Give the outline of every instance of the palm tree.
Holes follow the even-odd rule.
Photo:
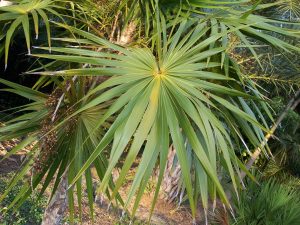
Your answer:
[[[37,69],[29,73],[41,75],[36,87],[51,84],[55,86],[54,92],[49,95],[1,79],[0,82],[10,87],[9,91],[33,100],[21,109],[22,115],[6,122],[6,126],[0,128],[0,141],[22,136],[27,138],[9,154],[13,154],[22,147],[35,142],[35,147],[29,154],[26,163],[0,199],[4,198],[14,184],[30,171],[31,180],[8,208],[20,205],[32,191],[42,184],[41,195],[55,177],[55,182],[52,194],[53,197],[63,175],[67,176],[68,190],[68,202],[72,223],[74,211],[74,198],[75,188],[80,211],[82,195],[82,179],[85,178],[91,212],[93,218],[93,190],[90,168],[96,166],[100,182],[97,192],[105,193],[110,201],[117,200],[126,211],[133,200],[135,201],[131,213],[135,214],[149,179],[156,167],[159,172],[151,212],[154,208],[166,169],[170,145],[176,149],[176,158],[180,166],[181,186],[189,201],[193,218],[200,200],[206,214],[209,206],[208,200],[220,199],[226,207],[231,208],[222,183],[228,177],[236,194],[240,186],[241,170],[252,176],[236,155],[236,149],[244,148],[249,151],[260,145],[269,129],[268,120],[263,115],[272,118],[264,97],[255,81],[246,75],[234,58],[233,49],[246,48],[260,64],[260,59],[251,40],[256,40],[285,52],[299,52],[300,48],[280,39],[273,34],[299,39],[300,35],[295,30],[284,28],[283,24],[289,23],[258,15],[260,11],[275,6],[280,3],[261,4],[246,0],[226,1],[213,1],[195,0],[190,1],[122,0],[112,11],[111,32],[98,32],[93,23],[79,22],[70,15],[52,24],[57,29],[68,31],[62,37],[56,38],[57,46],[39,47],[33,56],[41,60],[54,60],[41,70]],[[16,5],[2,7],[0,17],[12,22],[5,36],[5,54],[7,59],[12,33],[22,23],[29,50],[30,46],[29,23],[37,19],[33,7],[18,19],[12,11],[29,3],[22,2]],[[121,199],[118,193],[139,152],[142,156],[126,200]],[[124,159],[118,179],[113,183],[112,170]],[[45,1],[60,10],[63,1]],[[232,45],[232,38],[239,39],[239,46]],[[46,11],[60,18],[60,14],[53,10]],[[48,21],[44,20],[46,27],[50,27]],[[227,175],[220,179],[220,172]],[[263,148],[263,153],[268,154],[267,149]],[[44,53],[44,49],[52,53]]]

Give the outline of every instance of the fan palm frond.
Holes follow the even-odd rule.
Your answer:
[[[244,48],[248,48],[259,64],[260,62],[255,45],[251,43],[250,39],[259,41],[284,51],[295,51],[299,52],[299,47],[294,46],[274,35],[274,33],[284,37],[293,37],[299,39],[300,35],[293,29],[283,28],[288,24],[294,24],[286,22],[281,19],[272,19],[259,15],[259,10],[267,9],[271,7],[278,6],[281,2],[262,4],[258,0],[256,4],[249,0],[223,1],[204,1],[200,0],[186,1],[166,1],[144,0],[137,4],[133,1],[124,0],[120,7],[128,6],[129,10],[127,21],[133,20],[144,16],[145,20],[139,20],[144,26],[146,35],[152,30],[157,30],[155,15],[160,12],[167,17],[170,21],[166,26],[171,26],[178,23],[188,17],[194,17],[201,21],[206,23],[209,28],[210,35],[214,35],[220,33],[231,30],[234,35],[239,38]],[[230,43],[230,35],[223,35],[222,40],[223,46],[229,47]],[[225,66],[228,61],[228,56],[223,53],[223,62]]]
[[[47,15],[48,11],[54,15],[59,15],[54,9],[58,6],[51,0],[42,1],[40,0],[35,0],[33,1],[24,1],[19,4],[14,4],[6,6],[0,8],[0,22],[6,26],[8,26],[5,37],[5,63],[7,66],[8,54],[11,40],[14,34],[19,27],[22,26],[26,40],[27,50],[28,48],[28,54],[30,54],[30,44],[31,40],[30,29],[30,20],[33,20],[35,33],[37,38],[39,34],[39,18],[41,18],[46,27],[49,47],[51,45],[50,36],[51,38],[49,19]]]
[[[35,39],[38,39],[40,31],[41,24],[43,24],[46,30],[47,42],[51,52],[51,31],[50,22],[53,18],[58,19],[64,22],[68,19],[72,18],[73,25],[76,26],[76,21],[90,25],[91,21],[95,22],[97,19],[91,9],[97,9],[96,5],[89,1],[85,1],[85,4],[78,4],[75,0],[74,2],[65,0],[26,0],[22,1],[11,1],[11,3],[0,7],[0,23],[2,27],[0,31],[0,40],[5,39],[4,43],[0,45],[0,54],[4,49],[5,55],[5,65],[7,66],[10,45],[15,34],[16,34],[20,27],[22,27],[26,41],[27,50],[29,55],[31,54],[32,30],[34,30],[35,35]],[[91,13],[87,16],[87,11]],[[88,3],[89,7],[86,6]]]
[[[49,186],[51,179],[55,177],[53,195],[63,174],[68,173],[69,209],[74,215],[74,190],[76,189],[79,209],[81,205],[82,178],[86,178],[90,208],[93,213],[92,184],[90,169],[95,166],[101,182],[97,191],[106,194],[109,200],[117,199],[126,210],[134,202],[131,214],[135,214],[142,196],[155,167],[159,165],[159,174],[151,210],[153,210],[167,165],[170,144],[176,149],[176,154],[180,167],[180,187],[187,196],[194,218],[199,198],[206,211],[209,206],[209,198],[213,200],[220,199],[230,209],[230,204],[219,176],[220,171],[225,173],[237,194],[240,183],[240,170],[244,171],[253,178],[235,153],[235,149],[245,149],[249,152],[265,141],[265,132],[269,132],[266,115],[272,119],[264,97],[257,89],[257,85],[250,76],[245,76],[239,65],[230,54],[231,49],[236,47],[229,39],[237,38],[241,45],[249,50],[255,59],[260,63],[255,47],[249,40],[250,37],[286,52],[300,51],[299,47],[293,45],[278,36],[285,36],[298,39],[300,35],[294,30],[281,27],[282,24],[290,23],[259,16],[256,11],[276,5],[278,3],[262,4],[254,4],[250,1],[204,1],[200,0],[186,1],[131,1],[125,0],[120,3],[120,9],[125,16],[123,24],[134,22],[134,28],[141,26],[149,44],[142,47],[124,47],[78,28],[54,22],[57,25],[71,32],[73,37],[55,39],[63,43],[57,47],[40,47],[38,51],[51,50],[51,54],[34,54],[35,57],[71,63],[75,68],[50,71],[34,72],[39,75],[60,78],[59,89],[66,97],[59,101],[54,97],[2,80],[0,82],[10,87],[9,91],[30,99],[31,103],[23,108],[26,113],[10,121],[6,121],[6,126],[0,127],[0,141],[25,135],[29,136],[11,154],[29,143],[36,143],[36,147],[29,153],[28,160],[0,200],[7,194],[11,187],[29,171],[33,174],[32,180],[19,194],[9,208],[20,205],[40,182],[43,186],[42,192]],[[19,25],[23,26],[28,47],[30,47],[29,30],[29,14],[35,24],[37,20],[33,13],[15,5],[0,8],[2,18],[9,17],[13,20],[4,36],[0,34],[0,38],[10,39]],[[119,190],[126,180],[126,176],[140,152],[141,159],[125,202],[119,196]],[[111,173],[120,161],[122,168],[119,176],[114,184]],[[43,1],[35,0],[39,4],[49,4],[51,9],[52,0]],[[92,77],[94,85],[87,85],[86,81]],[[36,8],[36,13],[43,17]],[[104,82],[97,83],[97,78]],[[267,155],[267,148],[262,150]],[[9,45],[4,48],[7,53]],[[54,9],[50,12],[55,15]]]
[[[209,195],[214,199],[219,196],[228,207],[229,203],[217,175],[217,160],[222,161],[221,166],[229,175],[236,190],[239,185],[238,176],[240,168],[245,169],[235,154],[233,146],[238,143],[242,135],[246,135],[252,145],[258,145],[262,139],[267,128],[261,125],[250,105],[263,104],[262,99],[251,82],[245,81],[233,69],[226,75],[221,66],[221,55],[225,48],[216,46],[210,49],[210,45],[220,39],[224,33],[214,35],[207,39],[202,38],[206,31],[205,24],[188,20],[182,22],[174,35],[169,37],[165,36],[166,30],[162,29],[162,38],[156,42],[162,44],[153,49],[146,48],[134,48],[128,49],[111,43],[101,38],[75,28],[68,27],[72,32],[84,37],[96,47],[107,50],[103,52],[97,52],[86,49],[53,47],[51,51],[65,54],[40,54],[34,56],[57,60],[80,63],[88,63],[97,67],[38,73],[44,75],[53,75],[66,77],[75,75],[80,76],[113,76],[95,88],[91,93],[104,92],[91,102],[92,106],[114,99],[116,100],[97,124],[101,125],[112,115],[117,114],[116,118],[86,162],[71,183],[71,187],[84,173],[108,144],[112,143],[109,160],[109,164],[99,188],[100,192],[106,192],[112,171],[119,161],[125,149],[130,148],[112,194],[112,198],[116,196],[125,179],[126,174],[132,165],[139,152],[143,150],[143,155],[124,207],[128,207],[136,193],[133,215],[136,210],[140,199],[157,161],[160,162],[159,181],[157,185],[157,193],[166,165],[166,160],[170,143],[174,144],[181,169],[184,184],[193,213],[195,216],[196,204],[195,197],[196,193],[201,193],[203,204],[206,208]],[[78,112],[86,111],[90,106],[88,104]],[[194,189],[192,183],[199,178],[198,184]],[[232,141],[231,137],[235,137],[236,143]],[[245,94],[245,89],[249,90],[249,94]]]
[[[10,183],[5,192],[1,195],[0,200],[4,199],[16,183],[21,180],[27,181],[14,200],[7,208],[15,210],[21,205],[31,193],[41,185],[39,191],[41,196],[50,185],[52,187],[51,200],[60,184],[62,177],[65,175],[67,180],[72,181],[79,170],[95,149],[100,137],[104,135],[104,131],[109,128],[111,119],[109,119],[96,130],[95,125],[105,112],[110,104],[109,102],[92,107],[79,114],[71,119],[66,119],[68,115],[72,114],[73,106],[72,100],[76,102],[76,97],[80,97],[83,90],[80,90],[80,84],[86,83],[82,79],[72,87],[70,91],[76,89],[80,91],[70,98],[66,97],[64,101],[60,103],[59,98],[63,92],[60,88],[50,95],[46,95],[26,87],[0,79],[0,83],[10,87],[2,90],[14,93],[31,100],[31,103],[22,107],[19,111],[20,115],[8,121],[4,121],[5,126],[0,127],[0,141],[9,140],[13,138],[23,138],[23,140],[5,155],[4,159],[21,150],[27,146],[31,146],[31,150],[27,153],[26,158],[20,170]],[[83,181],[81,178],[76,181],[76,187],[72,188],[68,190],[68,198],[71,222],[73,221],[75,213],[74,209],[74,189],[76,189],[76,195],[78,200],[79,214],[81,219]],[[87,190],[89,204],[91,216],[93,219],[94,190],[91,172],[91,167],[85,171],[85,186]],[[100,180],[101,180],[108,164],[107,160],[102,154],[98,154],[94,161],[93,167],[94,167]],[[55,112],[57,105],[59,105],[59,111]],[[121,199],[117,194],[117,198],[122,203]],[[67,90],[65,96],[70,96]],[[53,115],[57,113],[54,122]],[[111,187],[112,183],[111,181],[108,186]],[[54,180],[54,184],[50,183]],[[106,195],[110,198],[109,194]]]
[[[296,21],[300,19],[300,6],[298,1],[296,0],[286,0],[282,2],[278,8],[279,8],[280,12],[281,13],[283,17],[287,17],[289,20],[293,21],[297,20]]]

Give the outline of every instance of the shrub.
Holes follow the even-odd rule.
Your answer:
[[[22,186],[20,181],[11,191],[5,199],[1,202],[0,207],[0,225],[37,225],[41,224],[42,219],[44,210],[46,203],[46,198],[43,197],[39,199],[36,194],[32,194],[17,211],[10,210],[5,212],[6,207],[10,204],[19,192]],[[7,187],[11,177],[11,175],[6,176],[0,176],[0,196]]]
[[[300,224],[300,196],[298,192],[292,188],[275,182],[276,181],[272,179],[268,181],[263,181],[260,186],[252,182],[248,186],[247,190],[243,191],[240,196],[240,201],[235,200],[235,204],[236,218],[231,224],[238,225],[293,225]]]

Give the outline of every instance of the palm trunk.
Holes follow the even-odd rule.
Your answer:
[[[122,32],[118,34],[117,39],[118,40],[114,43],[121,45],[121,46],[125,46],[131,42],[134,35],[134,33],[136,29],[136,23],[134,22],[130,22]]]
[[[257,147],[249,160],[246,165],[247,170],[248,170],[252,167],[254,163],[261,153],[262,149],[265,147],[269,140],[272,136],[276,130],[287,114],[289,110],[294,110],[300,102],[300,98],[298,98],[300,95],[300,90],[298,90],[295,95],[289,102],[287,106],[283,112],[281,114],[270,130],[268,134],[266,135],[264,139],[261,143],[260,146]],[[246,174],[243,170],[241,173],[241,180],[243,180],[246,175]]]
[[[181,175],[181,169],[179,163],[174,164],[174,159],[176,152],[176,151],[172,144],[169,149],[169,151],[167,165],[162,183],[163,198],[169,202],[173,201],[180,196],[180,187],[179,182]]]
[[[68,175],[64,174],[58,187],[53,197],[47,207],[45,211],[43,216],[43,220],[41,225],[58,225],[62,224],[62,222],[65,212],[67,208],[67,186],[68,188],[67,176]]]

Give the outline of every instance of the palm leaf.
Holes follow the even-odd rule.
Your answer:
[[[86,43],[95,42],[92,46],[110,49],[112,53],[97,53],[83,49],[71,48],[53,48],[53,51],[70,53],[64,55],[40,54],[36,56],[50,59],[81,63],[89,62],[97,67],[72,70],[41,72],[44,75],[52,75],[67,76],[78,73],[83,75],[113,76],[94,89],[91,93],[99,93],[92,104],[74,113],[73,116],[98,104],[115,99],[113,104],[98,123],[99,127],[111,114],[118,113],[117,117],[98,144],[96,148],[70,183],[70,188],[78,181],[90,166],[104,150],[108,144],[112,142],[109,163],[98,191],[106,193],[112,171],[120,159],[125,149],[129,149],[119,177],[114,188],[112,196],[113,198],[123,183],[127,172],[131,168],[138,153],[142,152],[157,161],[159,157],[165,158],[170,143],[165,143],[163,150],[158,143],[154,145],[154,140],[159,140],[162,133],[169,134],[177,150],[177,154],[183,174],[184,185],[194,216],[196,210],[194,200],[195,192],[190,175],[192,167],[199,178],[203,178],[206,174],[209,185],[200,187],[203,204],[207,206],[208,191],[214,200],[218,195],[227,206],[229,205],[225,192],[217,176],[217,160],[220,156],[225,161],[222,165],[229,174],[236,190],[237,186],[236,174],[241,166],[236,159],[233,148],[234,144],[230,137],[235,133],[245,135],[257,143],[263,138],[263,130],[267,131],[245,106],[248,100],[262,100],[254,94],[244,94],[247,82],[243,85],[232,69],[228,75],[224,74],[220,61],[223,48],[218,48],[217,40],[225,34],[216,34],[205,40],[201,40],[202,36],[190,35],[199,28],[198,23],[187,21],[181,24],[174,36],[170,37],[170,41],[163,39],[160,45],[168,47],[159,54],[147,48],[137,48],[127,49],[110,43],[89,33],[71,27],[67,28],[87,39]],[[124,207],[129,205],[135,193],[139,196],[136,200],[136,206],[146,185],[144,179],[148,180],[154,165],[142,160]],[[189,161],[186,142],[189,143],[197,161]],[[225,121],[228,116],[238,118],[228,126]],[[238,99],[244,99],[243,104],[239,103]],[[190,164],[194,162],[199,164],[195,167]],[[224,127],[235,127],[229,131]],[[114,54],[114,50],[122,54]],[[206,64],[209,57],[211,62]],[[187,34],[183,31],[192,31]],[[165,168],[161,168],[162,174]]]

